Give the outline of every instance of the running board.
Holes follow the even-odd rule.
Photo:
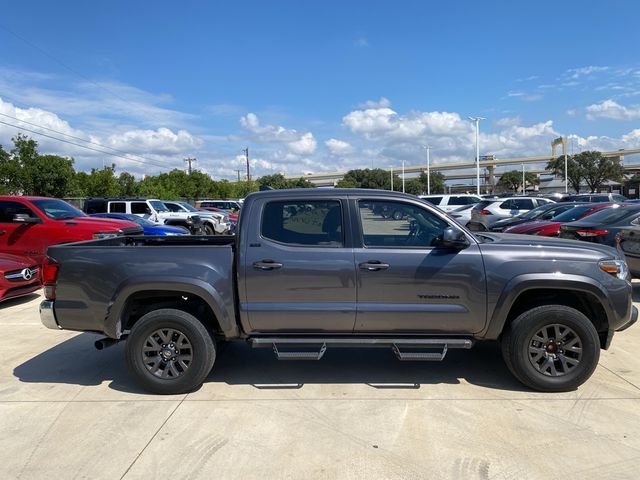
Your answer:
[[[450,338],[417,338],[353,337],[349,338],[345,337],[330,338],[324,337],[255,337],[247,339],[253,348],[273,347],[272,348],[278,360],[320,360],[324,355],[328,347],[390,347],[400,361],[440,361],[444,359],[448,350],[452,348],[465,349],[471,349],[474,343],[472,339]],[[439,350],[436,352],[430,352],[414,351],[421,349]],[[306,350],[293,350],[295,346],[306,348]],[[279,346],[293,349],[283,351]],[[308,350],[312,347],[317,347],[317,350]]]

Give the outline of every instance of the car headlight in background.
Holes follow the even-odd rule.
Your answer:
[[[93,239],[101,239],[112,238],[117,237],[122,235],[124,233],[121,231],[110,231],[106,232],[95,232],[93,235]]]
[[[623,280],[627,279],[628,275],[628,266],[624,260],[603,260],[598,262],[599,268],[609,274],[614,275],[618,278]]]

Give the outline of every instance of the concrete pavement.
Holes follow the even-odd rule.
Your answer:
[[[160,397],[142,393],[127,376],[121,344],[100,352],[93,348],[96,335],[47,330],[39,322],[37,307],[40,297],[35,295],[0,305],[0,351],[4,360],[0,365],[0,479],[79,478],[261,479],[270,478],[439,478],[486,479],[570,477],[575,478],[637,478],[640,450],[640,327],[617,334],[591,380],[575,392],[547,395],[527,390],[510,376],[495,345],[478,346],[470,351],[451,351],[442,364],[399,363],[389,350],[329,350],[321,362],[278,362],[269,350],[252,350],[243,344],[225,345],[205,386],[190,395]],[[640,300],[640,283],[635,288]]]

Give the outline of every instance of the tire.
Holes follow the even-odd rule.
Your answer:
[[[403,216],[403,214],[401,211],[397,210],[393,212],[392,217],[393,219],[399,221],[397,220],[402,220]]]
[[[598,334],[592,322],[582,313],[575,309],[562,305],[545,305],[528,310],[516,318],[509,326],[503,335],[501,343],[503,357],[508,368],[519,381],[532,389],[544,392],[560,392],[574,390],[588,380],[597,366],[600,354],[600,342]]]
[[[163,394],[177,394],[190,392],[201,386],[212,368],[216,357],[216,350],[214,340],[204,325],[189,313],[175,309],[158,309],[146,314],[135,323],[127,340],[125,354],[128,369],[141,387],[152,393]]]
[[[212,226],[208,224],[204,224],[203,227],[204,231],[204,235],[209,236],[215,235],[216,232]]]

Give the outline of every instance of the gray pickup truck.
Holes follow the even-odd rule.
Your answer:
[[[608,349],[614,332],[626,329],[637,320],[637,309],[632,305],[630,277],[623,256],[612,248],[575,241],[491,233],[473,234],[434,206],[412,196],[385,191],[346,189],[310,189],[259,192],[246,197],[236,237],[122,237],[50,247],[44,268],[45,298],[40,309],[42,321],[48,328],[100,332],[107,336],[95,344],[100,349],[126,338],[126,362],[142,388],[164,394],[187,392],[201,386],[215,363],[217,345],[227,341],[245,341],[256,347],[270,347],[280,360],[319,360],[329,347],[391,347],[400,360],[442,360],[450,348],[471,348],[476,341],[499,340],[508,369],[524,384],[539,391],[564,391],[576,388],[588,379],[598,364],[600,349]]]

